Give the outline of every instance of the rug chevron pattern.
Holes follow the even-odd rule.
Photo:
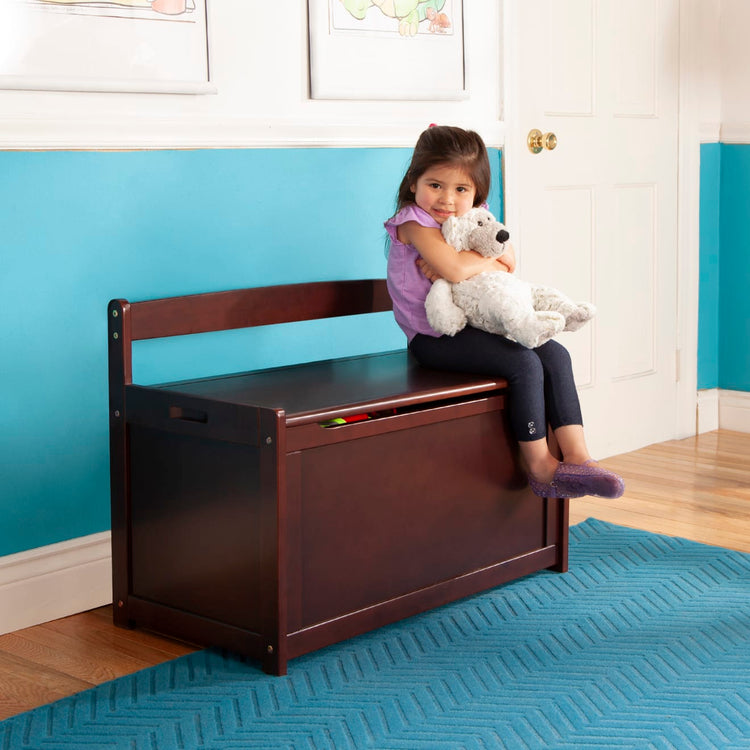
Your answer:
[[[103,685],[0,723],[0,749],[33,748],[48,750],[110,748],[138,750],[281,748],[301,750],[362,748],[420,750],[511,748],[737,749],[750,747],[750,555],[589,520],[571,529],[570,572],[563,575],[544,572],[292,661],[288,677],[267,677],[254,665],[208,649]]]

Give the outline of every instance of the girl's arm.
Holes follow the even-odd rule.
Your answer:
[[[472,251],[457,252],[453,247],[446,243],[439,229],[432,227],[424,227],[417,223],[412,221],[402,224],[398,229],[399,239],[404,243],[413,245],[435,274],[453,283],[462,281],[480,273],[499,270],[508,271],[510,267],[503,262],[503,258],[486,258]]]

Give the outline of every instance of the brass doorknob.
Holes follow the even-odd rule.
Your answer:
[[[527,136],[527,145],[530,151],[535,154],[540,153],[543,149],[552,150],[557,146],[557,138],[555,134],[550,132],[543,134],[539,129],[532,129]]]

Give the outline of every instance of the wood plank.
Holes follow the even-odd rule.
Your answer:
[[[329,281],[234,290],[151,300],[129,303],[132,322],[132,339],[136,340],[207,332],[387,311],[393,309],[384,279]],[[128,303],[122,300],[118,303],[124,307]],[[281,298],[285,304],[278,304]]]
[[[0,652],[0,720],[26,711],[33,707],[40,706],[90,688],[94,685],[56,670],[44,668],[20,655]]]
[[[175,658],[194,651],[194,647],[182,642],[146,632],[112,627],[112,610],[109,606],[47,623],[43,627],[53,629],[85,642],[114,649],[121,653],[152,663],[157,663],[162,660]]]
[[[87,689],[99,684],[172,659],[196,650],[193,646],[143,631],[130,630],[116,627],[113,622],[111,605],[0,636],[0,720]]]
[[[165,651],[160,651],[116,637],[110,637],[110,643],[102,642],[88,633],[84,636],[62,632],[53,626],[36,626],[20,632],[6,634],[0,638],[0,651],[19,656],[31,664],[36,664],[43,668],[63,673],[90,684],[99,684],[147,667],[156,662],[171,658]]]
[[[571,502],[571,525],[590,517],[648,531],[687,538],[750,553],[750,434],[725,431],[717,431],[694,437],[657,444],[603,461],[602,465],[623,475],[627,486],[623,497],[615,501],[596,498],[582,498]]]

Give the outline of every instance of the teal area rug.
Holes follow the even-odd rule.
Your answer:
[[[665,749],[750,748],[750,555],[589,520],[571,529],[570,572],[564,575],[543,572],[292,661],[286,678],[267,677],[254,665],[208,649],[123,678],[0,723],[0,748],[162,750],[247,748],[421,750],[511,748]]]

